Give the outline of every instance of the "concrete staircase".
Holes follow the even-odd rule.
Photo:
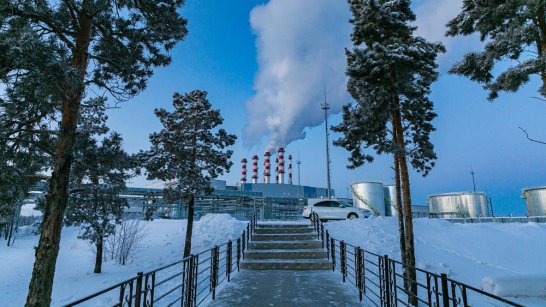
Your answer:
[[[241,269],[262,270],[329,270],[332,266],[328,258],[327,252],[322,247],[322,243],[317,238],[317,234],[310,225],[300,224],[258,224],[253,235],[251,240],[248,245],[248,249],[245,253],[245,258],[241,263]]]

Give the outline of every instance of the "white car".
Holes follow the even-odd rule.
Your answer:
[[[339,220],[361,218],[367,218],[373,214],[372,210],[363,209],[359,209],[354,207],[350,204],[346,202],[335,199],[308,199],[308,205],[304,207],[302,216],[305,218],[310,218],[311,213],[315,212],[318,216],[320,220]]]

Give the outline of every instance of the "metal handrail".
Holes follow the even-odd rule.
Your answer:
[[[366,298],[370,304],[377,306],[413,306],[412,301],[416,303],[431,306],[465,306],[476,305],[468,302],[477,295],[483,296],[505,305],[521,307],[521,305],[464,283],[448,278],[446,274],[438,274],[413,266],[409,266],[397,260],[391,259],[386,255],[382,256],[336,239],[331,236],[327,229],[324,234],[319,234],[319,238],[326,248],[327,252],[332,261],[332,270],[338,270],[342,275],[342,282],[349,280],[358,289],[360,302]],[[310,216],[311,224],[317,232],[324,232],[324,224],[314,211]],[[406,273],[402,273],[411,269],[416,271],[416,279],[411,279]],[[408,290],[407,285],[413,285],[416,289],[416,293]],[[354,272],[348,272],[347,268]],[[402,269],[397,271],[397,267]],[[420,274],[421,279],[417,275]]]
[[[241,261],[244,257],[245,251],[257,225],[256,211],[251,216],[247,228],[236,240],[232,240],[194,255],[189,256],[177,261],[152,270],[145,273],[139,272],[137,276],[118,283],[65,305],[65,307],[75,306],[103,296],[105,294],[116,290],[120,291],[118,297],[112,292],[111,299],[114,306],[153,307],[156,302],[167,297],[172,297],[170,306],[180,301],[181,306],[188,307],[200,306],[210,295],[215,300],[216,288],[226,280],[230,281],[232,273],[239,270]],[[170,270],[170,274],[156,283],[156,275],[167,272],[165,271]],[[161,293],[157,293],[157,287],[166,284],[172,285]],[[173,272],[171,269],[179,269],[178,264],[183,264],[181,271]],[[176,277],[180,277],[175,284],[171,283]],[[181,288],[180,292],[174,291]],[[176,293],[176,297],[171,296]]]

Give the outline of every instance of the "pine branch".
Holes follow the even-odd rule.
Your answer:
[[[70,48],[74,50],[75,46],[66,35],[72,35],[74,34],[68,31],[64,31],[52,22],[43,18],[43,17],[36,13],[32,12],[28,12],[24,11],[12,7],[9,9],[4,9],[9,16],[11,14],[20,17],[24,18],[28,18],[38,23],[42,23],[49,27],[59,38],[62,41]]]

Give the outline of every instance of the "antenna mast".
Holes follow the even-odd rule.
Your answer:
[[[298,168],[298,199],[300,199],[302,198],[301,187],[301,175],[300,177],[301,172],[300,168],[301,162],[298,153],[298,158],[297,162]]]
[[[475,194],[476,191],[475,175],[475,174],[472,167],[471,168],[471,173],[473,184],[473,190]]]
[[[327,103],[326,96],[326,91],[325,89],[324,98],[324,103],[320,105],[323,111],[324,109],[325,123],[325,129],[326,151],[326,157],[327,179],[327,194],[329,200],[331,197],[331,191],[330,170],[330,164],[329,143],[329,138],[328,117],[328,110],[330,109],[330,105]]]

